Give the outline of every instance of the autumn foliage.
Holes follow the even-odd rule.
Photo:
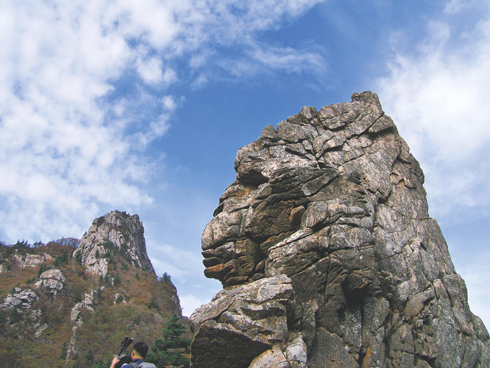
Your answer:
[[[39,243],[31,246],[25,242],[19,242],[11,247],[0,243],[0,265],[4,271],[0,273],[0,304],[17,288],[21,290],[33,289],[39,298],[28,308],[0,308],[0,368],[7,367],[32,368],[40,366],[78,368],[95,368],[108,367],[113,356],[119,350],[121,341],[127,336],[146,343],[150,346],[158,339],[162,337],[162,331],[167,327],[166,323],[175,315],[180,320],[181,312],[176,290],[167,274],[160,278],[154,274],[136,267],[116,249],[112,250],[108,275],[102,278],[86,272],[84,267],[72,256],[74,247],[61,242],[53,242],[46,245]],[[55,268],[60,269],[66,279],[63,289],[56,296],[34,286],[42,272]],[[82,301],[91,290],[96,290],[93,309],[82,307],[77,321],[72,321],[70,315],[74,306]],[[14,257],[24,259],[26,254],[39,255],[49,254],[50,260],[31,267],[21,267]],[[40,311],[38,320],[33,320],[32,315],[33,311]],[[36,338],[35,333],[43,325],[47,326]],[[188,328],[183,324],[180,333],[188,334]]]

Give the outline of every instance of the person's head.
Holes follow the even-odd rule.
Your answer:
[[[132,354],[132,356],[131,356],[133,360],[138,358],[145,359],[148,351],[148,347],[145,343],[140,341],[141,342],[136,342],[133,347]]]

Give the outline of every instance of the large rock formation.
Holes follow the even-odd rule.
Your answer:
[[[107,274],[109,259],[115,250],[125,255],[128,260],[135,266],[154,273],[153,267],[150,260],[147,255],[144,234],[144,227],[137,214],[129,216],[126,212],[112,211],[106,215],[93,220],[92,225],[87,232],[82,238],[79,246],[72,256],[79,258],[88,271],[103,277]]]
[[[109,264],[116,252],[120,254],[133,266],[155,274],[152,264],[147,254],[143,223],[136,214],[130,215],[125,212],[113,211],[104,216],[94,219],[92,225],[82,238],[78,248],[73,252],[73,256],[85,267],[86,272],[98,275],[100,279],[108,278],[113,286],[116,281],[116,277],[109,277]],[[83,309],[93,312],[95,304],[97,289],[93,289],[84,295],[84,300],[74,304],[70,314],[70,319],[74,324],[67,354],[68,357],[78,355],[77,348],[76,350],[78,330],[83,324],[81,313]]]
[[[57,295],[63,289],[64,285],[66,279],[61,270],[57,269],[51,269],[44,272],[39,276],[40,280],[34,284],[37,288],[42,287],[46,291],[54,295]]]
[[[191,318],[196,328],[191,350],[193,368],[322,367],[422,367],[490,367],[490,343],[487,331],[480,318],[472,314],[468,305],[465,283],[455,271],[444,239],[436,220],[429,218],[423,173],[405,141],[399,135],[392,119],[385,115],[376,94],[365,92],[352,95],[352,102],[325,106],[319,111],[307,106],[298,114],[278,124],[277,129],[267,125],[258,140],[239,150],[235,162],[238,179],[225,190],[212,220],[203,231],[202,244],[206,277],[220,279],[224,288],[211,302],[195,311]]]

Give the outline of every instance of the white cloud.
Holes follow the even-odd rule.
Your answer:
[[[270,68],[283,68],[293,59],[298,66],[294,72],[306,71],[312,65],[292,49],[276,49],[261,54],[256,32],[278,28],[282,21],[302,14],[320,0],[286,1],[273,0],[263,1],[213,0],[204,2],[197,0],[171,0],[163,2],[156,0],[114,0],[104,1],[86,0],[38,2],[30,3],[7,0],[0,3],[0,132],[3,141],[0,147],[0,202],[0,235],[10,242],[22,236],[32,240],[44,240],[61,235],[77,235],[100,211],[121,208],[133,211],[153,201],[139,186],[150,179],[152,163],[142,156],[149,143],[165,134],[169,128],[170,113],[182,104],[167,93],[167,89],[181,80],[179,73],[192,73],[216,62],[215,58],[197,56],[214,54],[216,46],[244,45],[243,55]],[[204,86],[218,69],[212,67],[188,87]],[[29,227],[23,226],[29,217]]]
[[[190,294],[186,294],[179,297],[181,306],[182,306],[183,310],[183,315],[187,316],[189,317],[193,312],[196,309],[202,305],[208,303],[209,301],[208,299],[196,297],[195,295]]]
[[[462,0],[450,0],[446,5],[444,11],[445,12],[449,14],[455,14],[459,12],[462,8],[463,7]]]
[[[145,60],[139,59],[137,61],[137,70],[141,77],[146,83],[153,84],[160,82],[163,78],[162,70],[162,61],[157,58],[153,57]]]
[[[179,283],[184,285],[190,276],[202,275],[203,270],[202,259],[199,253],[189,251],[170,245],[160,245],[150,239],[147,242],[152,244],[151,249],[148,250],[155,270],[158,275],[166,272],[171,275],[173,280],[177,281]]]
[[[171,95],[167,95],[162,98],[162,103],[166,111],[172,111],[176,109],[177,108],[177,104],[173,96]]]
[[[477,259],[472,260],[463,268],[457,270],[461,275],[465,281],[468,291],[468,301],[472,312],[483,320],[486,326],[490,326],[490,298],[486,281],[490,275],[488,268],[488,264],[487,260],[489,255],[487,251],[486,257],[481,254],[478,255]]]
[[[486,326],[490,326],[490,296],[486,285],[486,281],[490,276],[490,271],[488,267],[488,260],[490,256],[490,252],[486,244],[486,238],[481,240],[474,236],[470,237],[473,242],[473,251],[468,251],[468,245],[464,238],[457,239],[450,245],[450,249],[456,270],[463,278],[467,287],[468,293],[468,301],[472,312],[481,318],[484,322]]]
[[[162,80],[168,85],[169,85],[177,81],[177,76],[176,72],[172,69],[170,68],[166,68],[162,75]]]
[[[265,45],[260,47],[256,46],[249,53],[253,59],[272,69],[281,69],[286,71],[289,73],[300,73],[306,65],[314,74],[320,74],[324,72],[325,68],[324,60],[319,51],[313,52],[306,50],[297,50],[289,47],[285,48],[267,47]]]
[[[490,70],[487,65],[490,58],[490,19],[487,11],[473,14],[474,26],[470,29],[459,30],[456,12],[464,8],[462,1],[451,1],[448,5],[447,15],[428,24],[426,39],[420,44],[414,53],[396,49],[396,55],[390,66],[390,75],[378,81],[378,90],[385,111],[394,118],[402,136],[407,140],[415,156],[421,163],[426,175],[428,192],[431,200],[431,214],[437,217],[459,206],[485,206],[490,201],[490,191],[485,183],[490,179],[488,168],[490,161],[485,149],[490,141],[490,125],[487,120],[490,115],[490,105],[487,98],[490,81]]]
[[[205,74],[200,74],[191,84],[191,88],[194,90],[198,90],[202,88],[207,85],[208,81],[208,79]]]

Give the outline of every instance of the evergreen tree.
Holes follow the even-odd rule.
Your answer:
[[[165,367],[169,365],[182,367],[186,368],[190,366],[190,362],[188,358],[181,353],[183,352],[187,352],[191,342],[191,339],[182,338],[181,335],[186,332],[186,328],[180,321],[180,319],[175,313],[167,323],[165,328],[162,333],[164,339],[157,339],[151,347],[145,361],[151,362],[160,367]]]
[[[85,356],[86,361],[90,364],[92,364],[94,359],[93,353],[92,352],[90,348],[88,352]]]
[[[164,272],[162,277],[161,280],[165,283],[171,283],[171,276],[166,272]]]
[[[60,356],[60,359],[65,359],[66,357],[67,349],[67,345],[66,340],[63,344]]]
[[[111,364],[109,363],[110,364],[105,364],[102,359],[99,359],[96,366],[93,367],[96,368],[105,368]]]

